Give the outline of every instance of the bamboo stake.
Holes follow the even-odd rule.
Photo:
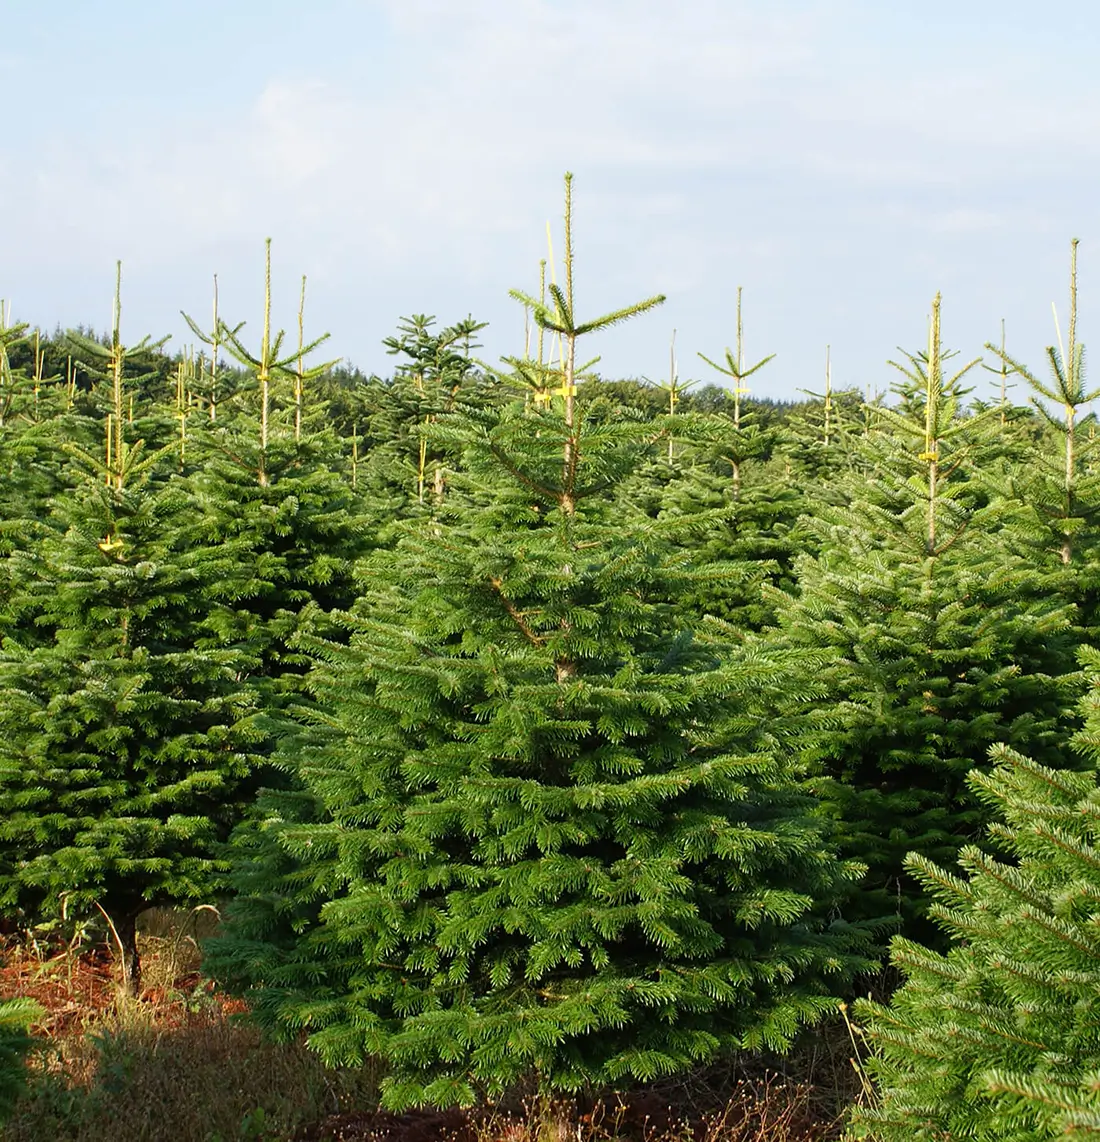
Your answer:
[[[124,484],[124,472],[125,450],[123,431],[124,415],[123,386],[123,357],[120,334],[121,322],[121,260],[116,265],[116,287],[113,306],[112,335],[112,344],[110,360],[112,384],[113,410],[113,420],[115,437],[113,446],[114,482],[116,489],[121,490]]]
[[[353,423],[352,454],[352,484],[353,490],[357,489],[357,472],[359,459],[358,446],[358,423],[356,419]]]
[[[547,264],[546,259],[541,259],[539,263],[540,269],[540,302],[545,306],[546,296],[546,270]],[[540,366],[544,363],[544,342],[545,330],[540,323],[538,331],[538,362]]]
[[[41,347],[40,332],[37,328],[35,332],[34,355],[35,363],[33,381],[34,415],[34,419],[37,423],[38,417],[40,388],[44,380],[44,363],[45,353]]]
[[[179,418],[179,451],[180,465],[182,470],[185,459],[186,435],[186,414],[189,403],[189,393],[185,393],[184,374],[184,362],[182,358],[178,365],[177,376],[177,390],[176,394],[177,406],[177,411]]]
[[[568,308],[570,333],[566,335],[563,381],[564,419],[567,433],[564,449],[563,493],[562,506],[567,515],[572,515],[575,509],[574,490],[577,456],[577,443],[575,429],[575,394],[576,333],[572,332],[576,313],[573,284],[572,197],[572,173],[567,172],[565,176],[565,237],[564,266],[566,281],[565,295]]]
[[[743,286],[737,286],[737,295],[736,341],[737,367],[738,377],[735,382],[734,393],[735,398],[734,413],[734,429],[740,429],[741,407],[741,395],[744,390],[741,378],[744,371],[742,302]]]
[[[670,372],[669,395],[669,415],[673,417],[679,398],[677,387],[677,365],[675,353],[676,329],[673,328],[670,347]],[[667,458],[668,464],[672,466],[674,459],[674,446],[671,431],[668,443]]]

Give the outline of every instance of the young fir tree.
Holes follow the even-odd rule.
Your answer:
[[[71,446],[71,488],[55,499],[43,535],[7,557],[5,574],[13,620],[0,641],[0,913],[25,924],[52,917],[104,913],[121,953],[123,980],[135,990],[141,981],[134,934],[137,915],[151,905],[210,899],[224,870],[214,850],[239,819],[264,733],[257,725],[257,694],[247,680],[257,661],[234,641],[233,624],[224,594],[241,551],[232,545],[195,548],[183,538],[187,499],[177,485],[158,486],[151,478],[159,458],[128,438],[124,413],[126,352],[119,341],[117,294],[110,370],[113,411],[107,417],[103,459]]]
[[[347,477],[343,444],[325,423],[325,409],[313,403],[311,385],[328,365],[306,365],[306,358],[327,339],[327,334],[307,343],[303,331],[304,285],[297,346],[287,347],[285,332],[272,327],[271,248],[266,242],[262,335],[257,349],[244,345],[242,325],[230,326],[215,312],[215,329],[206,333],[188,317],[192,329],[215,353],[220,346],[241,365],[247,375],[236,379],[231,393],[214,381],[210,391],[220,391],[213,417],[201,415],[188,423],[188,450],[196,466],[185,481],[191,500],[190,540],[196,547],[229,544],[248,553],[230,570],[225,589],[235,596],[234,620],[237,638],[246,641],[260,662],[257,674],[268,681],[266,702],[275,702],[282,681],[292,688],[303,664],[288,645],[308,605],[312,614],[349,606],[355,598],[351,580],[352,561],[371,545],[364,528],[362,503]]]
[[[745,382],[774,358],[774,353],[747,367],[744,362],[742,308],[742,289],[738,286],[737,301],[737,341],[736,356],[727,346],[725,353],[726,362],[724,366],[699,353],[700,358],[714,369],[732,380],[732,413],[729,427],[723,432],[719,448],[730,469],[729,475],[734,501],[740,496],[744,465],[767,450],[767,442],[761,439],[761,432],[753,417],[742,418],[743,398],[749,391]]]
[[[1096,417],[1087,408],[1100,394],[1100,388],[1090,388],[1086,382],[1084,347],[1078,340],[1077,240],[1071,245],[1070,301],[1067,341],[1063,343],[1058,329],[1059,345],[1047,347],[1051,380],[1042,381],[1001,347],[987,345],[998,357],[1008,375],[1021,374],[1033,391],[1032,402],[1042,432],[1024,452],[1022,461],[1013,466],[1011,477],[1012,493],[1026,508],[1031,523],[1028,536],[1042,563],[1061,568],[1061,594],[1078,604],[1080,625],[1095,639],[1100,621],[1100,472],[1097,468]]]
[[[1085,728],[1074,741],[1088,768],[1083,772],[1047,768],[1003,745],[993,749],[993,772],[974,772],[970,779],[974,793],[995,815],[987,849],[972,844],[961,851],[962,877],[914,854],[909,869],[936,901],[930,912],[952,942],[946,956],[906,939],[895,939],[890,957],[906,978],[888,1006],[862,1002],[857,1012],[877,1053],[869,1064],[878,1097],[856,1113],[850,1136],[885,1142],[917,1142],[961,1138],[992,1142],[1044,1142],[1064,1137],[1100,1139],[1100,938],[1096,929],[1100,895],[1100,795],[1096,768],[1100,760],[1100,654],[1089,648],[1082,653],[1092,686],[1083,704]]]
[[[440,419],[437,439],[462,450],[472,494],[459,515],[446,499],[432,520],[412,523],[394,550],[362,564],[362,598],[346,620],[351,644],[308,640],[317,662],[308,682],[318,706],[284,754],[308,795],[270,798],[260,831],[246,833],[227,929],[208,948],[208,968],[246,996],[256,1019],[274,1035],[300,1034],[331,1064],[384,1059],[383,1101],[389,1106],[466,1103],[532,1078],[545,1090],[648,1078],[685,1068],[736,1046],[781,1046],[833,1004],[834,989],[861,964],[856,932],[823,918],[856,870],[834,860],[814,804],[770,751],[766,726],[732,723],[730,696],[771,676],[766,660],[730,672],[694,640],[673,603],[684,560],[643,527],[624,526],[609,494],[638,449],[635,422],[584,418],[575,400],[575,346],[580,337],[648,310],[659,297],[583,323],[574,309],[570,197],[567,180],[565,280],[546,305],[520,294],[542,326],[563,337],[563,367],[552,399]]]
[[[765,633],[765,641],[832,651],[836,662],[823,676],[836,703],[830,724],[815,728],[805,744],[807,758],[821,773],[821,789],[840,825],[843,852],[871,868],[862,899],[875,915],[895,908],[908,926],[923,912],[923,891],[905,872],[904,859],[911,850],[948,865],[961,845],[979,835],[987,815],[965,779],[970,769],[984,762],[991,743],[1004,742],[1049,759],[1074,708],[1078,687],[1071,608],[1052,590],[1051,577],[1027,558],[1012,506],[992,499],[981,477],[983,463],[998,447],[993,421],[997,410],[968,416],[960,383],[966,369],[944,376],[938,297],[933,307],[928,353],[911,357],[897,408],[875,408],[879,428],[858,442],[860,468],[843,485],[849,501],[833,507],[823,503],[804,525],[814,533],[818,553],[799,556],[796,596],[775,595],[779,629]]]
[[[792,476],[808,500],[837,502],[832,490],[832,483],[853,465],[857,458],[851,444],[865,426],[865,408],[857,389],[850,388],[837,390],[833,385],[831,347],[827,347],[823,392],[801,390],[808,399],[799,403],[785,419],[782,452]]]
[[[41,530],[49,499],[63,489],[60,440],[81,438],[79,419],[70,415],[67,399],[58,391],[57,378],[47,375],[39,334],[31,334],[26,323],[9,324],[0,302],[0,558],[30,542],[30,537]],[[0,577],[0,631],[3,624],[3,601],[9,594]],[[28,364],[16,364],[22,357]]]
[[[11,325],[0,301],[0,599],[8,599],[11,588],[5,583],[3,557],[27,541],[27,533],[41,514],[48,493],[33,476],[37,449],[29,438],[27,413],[30,403],[30,379],[24,369],[12,368],[12,352],[28,340],[26,324]],[[4,608],[0,603],[0,633],[5,627]]]
[[[640,513],[660,526],[670,541],[692,551],[694,563],[710,569],[679,597],[685,613],[720,618],[737,630],[759,630],[774,618],[772,607],[763,598],[762,585],[790,586],[790,565],[795,551],[791,531],[805,506],[801,496],[773,455],[782,430],[759,423],[758,405],[746,402],[746,380],[773,359],[769,356],[747,368],[744,363],[741,293],[738,289],[737,351],[726,349],[726,365],[702,358],[734,382],[731,390],[720,389],[721,403],[704,411],[678,410],[693,382],[679,383],[674,366],[665,392],[669,395],[667,413],[656,421],[666,439],[650,463],[639,466],[617,491],[623,512]]]
[[[448,458],[432,445],[430,427],[439,417],[458,407],[491,402],[498,385],[484,374],[471,354],[478,346],[474,338],[485,325],[468,318],[436,331],[434,317],[420,314],[401,320],[398,334],[382,341],[388,353],[400,358],[391,379],[373,378],[365,397],[369,404],[358,427],[356,449],[356,484],[373,523],[385,533],[387,525],[397,520],[432,514],[447,492],[450,474]]]

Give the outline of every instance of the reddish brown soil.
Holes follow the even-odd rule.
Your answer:
[[[15,944],[0,946],[0,1000],[19,996],[34,999],[44,1008],[46,1015],[33,1029],[36,1033],[53,1039],[80,1032],[114,1006],[118,995],[117,978],[112,957],[106,948],[98,947],[74,956],[64,949],[44,959],[37,958]],[[184,996],[194,996],[201,987],[226,1015],[247,1010],[242,1002],[217,993],[210,981],[203,981],[196,971],[180,974],[169,986],[146,987],[139,997],[140,1002],[156,1009],[157,1022],[167,1027],[177,1026],[186,1021],[187,1009]]]
[[[664,1085],[594,1105],[580,1100],[534,1114],[529,1108],[490,1108],[467,1112],[413,1112],[399,1115],[367,1110],[332,1115],[298,1131],[294,1142],[529,1142],[554,1139],[588,1142],[796,1142],[825,1142],[839,1135],[807,1088],[787,1085],[758,1073],[750,1078],[696,1076],[692,1083]],[[46,1014],[33,1030],[50,1041],[80,1039],[88,1029],[108,1018],[118,999],[116,975],[109,951],[101,947],[74,956],[64,948],[41,959],[14,943],[0,944],[0,999],[23,995],[39,1002]],[[186,971],[168,982],[163,971],[156,974],[158,985],[147,987],[138,999],[158,1031],[184,1032],[194,1019],[216,1020],[246,1010],[246,1004],[219,993],[195,971]],[[202,1000],[203,1016],[196,1015],[196,1000]]]

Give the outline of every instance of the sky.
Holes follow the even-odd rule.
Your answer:
[[[0,49],[6,92],[0,290],[15,319],[43,327],[109,326],[116,259],[123,262],[123,340],[172,334],[171,349],[193,344],[180,310],[208,325],[216,273],[222,316],[259,341],[265,237],[273,238],[275,319],[295,336],[300,281],[306,275],[306,335],[332,334],[320,355],[384,374],[394,365],[381,344],[405,314],[429,313],[446,325],[470,315],[487,323],[479,355],[491,363],[524,350],[524,314],[508,289],[536,292],[549,221],[560,274],[563,172],[573,171],[576,308],[581,321],[660,292],[665,305],[584,344],[605,377],[668,378],[673,330],[680,379],[721,380],[696,354],[719,358],[735,344],[737,288],[742,286],[745,360],[777,355],[751,382],[753,394],[783,399],[822,387],[828,345],[834,386],[884,391],[898,376],[886,362],[925,345],[931,298],[942,290],[944,339],[965,364],[1006,329],[1008,350],[1044,376],[1044,348],[1056,340],[1052,301],[1065,330],[1070,239],[1080,238],[1080,339],[1100,338],[1100,8],[1093,0],[678,0],[186,0],[8,0]],[[993,374],[973,374],[983,391]]]

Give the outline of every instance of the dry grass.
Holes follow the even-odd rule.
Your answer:
[[[121,996],[114,981],[112,957],[103,943],[48,949],[10,945],[0,950],[0,998],[23,994],[37,999],[48,1013],[36,1030],[42,1045],[32,1060],[32,1089],[0,1136],[3,1142],[287,1142],[690,1142],[823,1142],[837,1138],[844,1105],[859,1092],[844,1024],[814,1037],[792,1060],[749,1059],[737,1067],[703,1072],[645,1090],[591,1101],[530,1100],[466,1112],[387,1114],[377,1110],[377,1077],[372,1070],[329,1071],[305,1047],[266,1044],[254,1029],[233,1018],[244,1006],[219,994],[201,974],[198,941],[216,925],[217,916],[202,910],[194,913],[155,913],[145,917],[140,929],[145,988],[140,998]]]
[[[840,1121],[823,1119],[810,1088],[789,1085],[772,1075],[754,1081],[742,1080],[726,1093],[724,1103],[702,1113],[675,1101],[669,1102],[654,1091],[609,1097],[595,1103],[533,1100],[515,1110],[484,1109],[467,1112],[390,1114],[362,1113],[333,1116],[297,1135],[297,1142],[536,1142],[827,1142],[838,1137]]]
[[[142,1142],[170,1139],[180,1142],[209,1142],[213,1139],[285,1138],[301,1125],[345,1105],[373,1103],[371,1076],[347,1076],[325,1071],[314,1056],[302,1048],[265,1045],[253,1030],[232,1024],[214,1011],[192,1014],[166,1029],[151,1021],[116,1014],[98,1022],[84,1037],[54,1041],[38,1057],[30,1093],[1,1136],[8,1142],[39,1142],[43,1139],[70,1139],[76,1142]]]
[[[114,980],[112,959],[104,946],[64,947],[52,953],[11,945],[0,954],[0,996],[31,995],[46,1008],[46,1018],[35,1029],[42,1045],[31,1059],[31,1090],[0,1134],[4,1142],[219,1142],[289,1138],[299,1127],[334,1113],[367,1109],[376,1103],[376,1077],[368,1071],[329,1071],[304,1047],[266,1044],[254,1029],[232,1018],[244,1006],[218,994],[201,975],[195,927],[210,923],[202,914],[147,916],[139,938],[144,970],[144,989],[140,999],[121,995]]]

